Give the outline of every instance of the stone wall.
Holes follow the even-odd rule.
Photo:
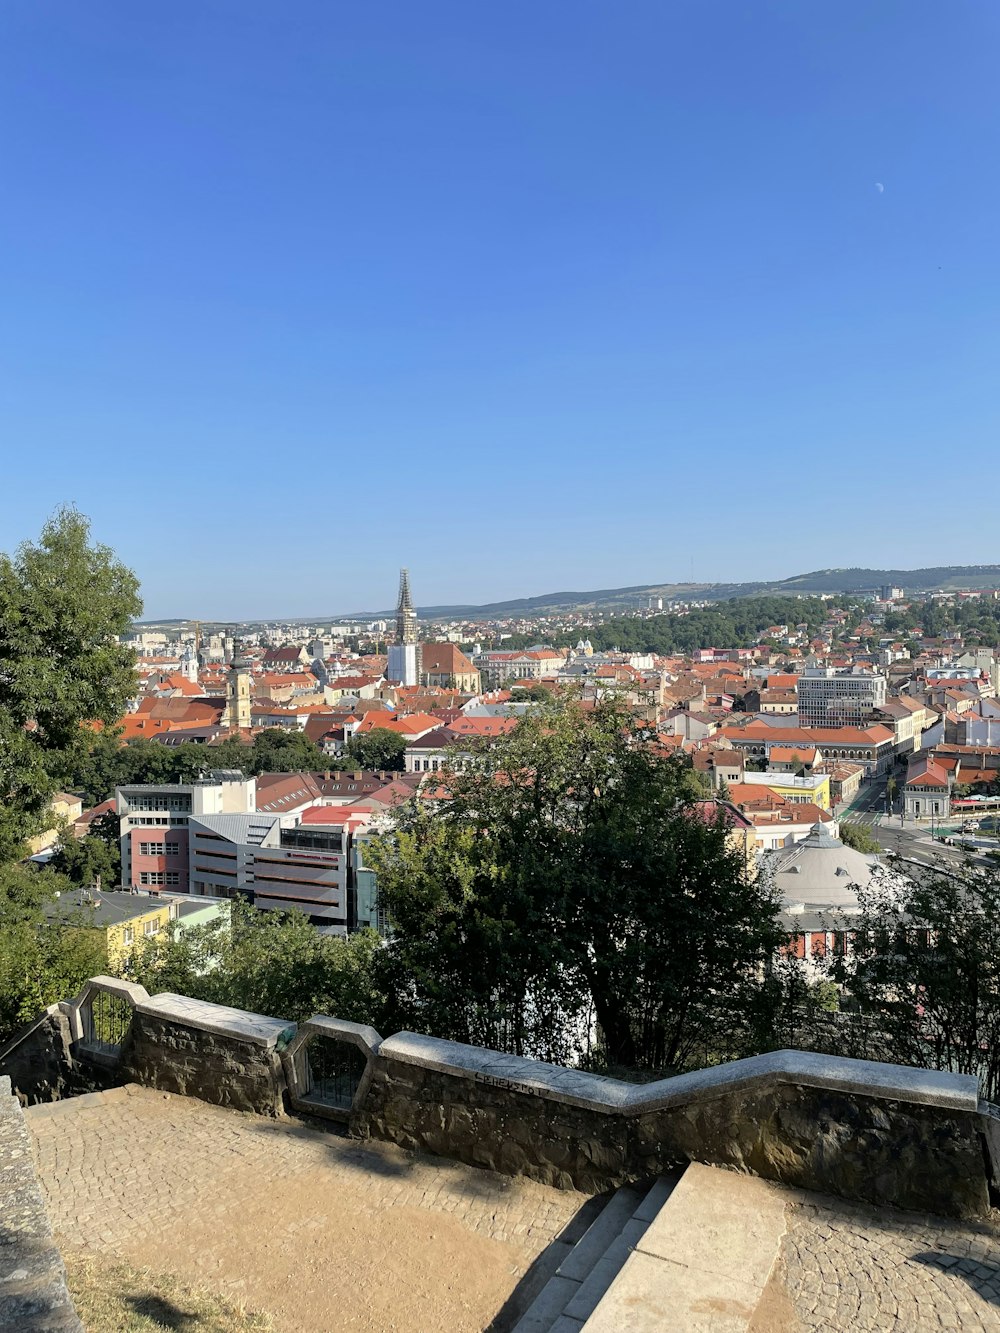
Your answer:
[[[796,1051],[777,1052],[640,1086],[407,1032],[384,1040],[370,1028],[321,1016],[297,1025],[168,994],[151,997],[141,988],[109,978],[94,978],[75,1000],[59,1006],[69,1024],[68,1041],[60,1014],[47,1014],[10,1055],[9,1069],[35,1097],[81,1086],[129,1081],[244,1111],[280,1116],[291,1104],[302,1113],[347,1121],[350,1132],[562,1187],[597,1193],[692,1160],[732,1168],[785,1183],[855,1199],[967,1217],[984,1215],[1000,1170],[1000,1118],[985,1115],[974,1078]],[[362,1053],[366,1072],[356,1079],[353,1100],[324,1103],[322,1092],[310,1088],[310,1042],[347,1045]],[[132,1020],[119,1048],[97,1050],[87,1045],[86,1006],[101,991],[127,1001]]]
[[[54,1242],[32,1160],[30,1138],[19,1101],[12,1096],[10,1080],[0,1076],[0,1332],[31,1333],[32,1329],[49,1333],[84,1333],[66,1286],[65,1268]]]
[[[120,1072],[122,1079],[169,1092],[196,1097],[209,1103],[274,1116],[283,1113],[285,1086],[279,1050],[295,1032],[295,1024],[171,995],[161,995],[138,1005],[133,1015],[131,1028],[122,1050]]]
[[[554,1185],[596,1192],[691,1161],[730,1167],[799,1187],[877,1203],[967,1217],[984,1216],[990,1204],[984,1130],[975,1079],[798,1052],[779,1052],[651,1084],[634,1085],[405,1033],[383,1041],[372,1057],[373,1070],[366,1096],[351,1117],[351,1131]]]
[[[71,1033],[68,1018],[54,1005],[14,1035],[0,1050],[0,1068],[9,1078],[23,1104],[53,1101],[82,1090],[75,1078],[70,1052]]]

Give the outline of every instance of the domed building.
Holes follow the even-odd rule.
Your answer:
[[[811,960],[823,958],[829,951],[840,952],[845,948],[846,918],[859,912],[857,887],[866,887],[883,866],[877,856],[865,854],[847,846],[822,823],[816,823],[804,840],[769,854],[767,865],[781,896],[781,920],[786,929],[794,933],[790,952],[798,958]]]

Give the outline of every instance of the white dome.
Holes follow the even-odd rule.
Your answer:
[[[833,836],[823,824],[817,823],[803,841],[781,848],[772,855],[770,865],[784,905],[800,904],[807,910],[830,908],[857,909],[856,885],[866,886],[880,863],[877,856],[867,855],[845,845],[840,839]]]

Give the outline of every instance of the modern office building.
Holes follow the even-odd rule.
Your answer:
[[[885,704],[887,685],[885,677],[862,668],[855,667],[845,670],[830,668],[807,668],[797,680],[798,718],[801,727],[866,727],[873,721],[875,712]]]
[[[256,801],[256,780],[238,771],[216,771],[190,784],[137,784],[116,788],[116,803],[119,825],[123,886],[136,888],[188,890],[189,881],[188,826],[192,817],[213,814],[235,814],[254,810]]]

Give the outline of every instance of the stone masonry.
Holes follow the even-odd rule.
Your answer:
[[[16,1333],[83,1333],[66,1286],[64,1266],[53,1238],[32,1160],[31,1141],[20,1104],[12,1095],[9,1078],[0,1077],[0,1196],[3,1204],[0,1216],[0,1331]]]

